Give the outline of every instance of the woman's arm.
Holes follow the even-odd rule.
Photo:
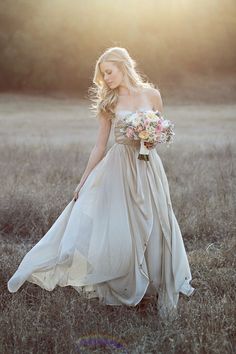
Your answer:
[[[111,129],[111,122],[105,114],[100,114],[99,117],[99,129],[98,133],[97,140],[90,154],[90,156],[85,170],[78,185],[75,190],[74,194],[74,198],[76,198],[80,189],[89,175],[90,173],[93,169],[104,156]]]
[[[160,92],[156,89],[154,88],[150,88],[149,95],[150,95],[149,97],[154,110],[158,110],[159,112],[163,113],[163,104]],[[151,149],[156,147],[157,143],[146,143],[145,141],[145,145],[146,147]]]
[[[154,88],[152,88],[151,91],[151,101],[153,105],[153,107],[154,109],[159,111],[159,112],[163,113],[163,104],[161,95],[159,91],[160,90],[158,90]]]

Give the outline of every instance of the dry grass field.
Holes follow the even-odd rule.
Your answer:
[[[98,124],[88,108],[88,101],[81,99],[61,97],[26,96],[11,94],[0,94],[0,179],[1,187],[0,238],[1,266],[0,281],[1,287],[0,354],[49,353],[161,353],[166,354],[213,353],[222,354],[235,352],[236,289],[235,258],[236,251],[235,230],[236,173],[235,169],[236,147],[235,137],[236,119],[236,104],[172,104],[164,107],[165,116],[175,122],[176,142],[170,147],[160,146],[157,150],[163,162],[169,182],[173,207],[182,232],[193,276],[192,284],[197,290],[191,298],[180,296],[177,316],[170,321],[162,320],[157,316],[155,304],[149,303],[145,316],[135,307],[115,307],[100,305],[97,299],[85,301],[72,287],[57,288],[51,293],[27,282],[13,295],[7,291],[6,283],[27,251],[43,236],[71,199],[73,192],[85,168],[92,147],[96,138]],[[92,340],[94,336],[101,337],[95,346]],[[112,134],[107,149],[115,142]],[[82,345],[81,339],[89,340]]]

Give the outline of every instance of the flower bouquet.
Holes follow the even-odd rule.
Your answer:
[[[149,161],[149,149],[145,146],[145,142],[157,144],[158,143],[167,143],[167,146],[172,143],[175,134],[173,130],[174,125],[171,121],[164,119],[159,111],[153,111],[148,111],[131,113],[127,114],[123,119],[124,125],[120,130],[127,138],[134,140],[140,140],[140,149],[138,159],[142,160]]]

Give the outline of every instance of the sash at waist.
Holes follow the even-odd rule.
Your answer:
[[[130,145],[139,147],[140,145],[140,141],[138,140],[134,140],[130,139],[124,135],[124,134],[120,132],[121,127],[122,129],[122,124],[117,124],[114,128],[115,142],[121,144]]]

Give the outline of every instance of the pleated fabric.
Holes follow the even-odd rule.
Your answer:
[[[123,123],[121,111],[113,123],[115,142],[100,162],[94,167],[81,189],[77,201],[71,200],[48,231],[41,239],[25,256],[16,271],[8,282],[8,290],[15,293],[26,280],[51,292],[56,286],[72,286],[78,293],[87,298],[97,297],[101,303],[109,305],[121,305],[136,306],[145,295],[157,295],[157,304],[161,315],[167,313],[177,308],[180,291],[189,297],[195,289],[189,284],[192,278],[189,264],[181,232],[172,207],[167,178],[160,158],[155,148],[149,151],[149,161],[138,160],[139,142],[134,142],[124,137],[120,131]]]

